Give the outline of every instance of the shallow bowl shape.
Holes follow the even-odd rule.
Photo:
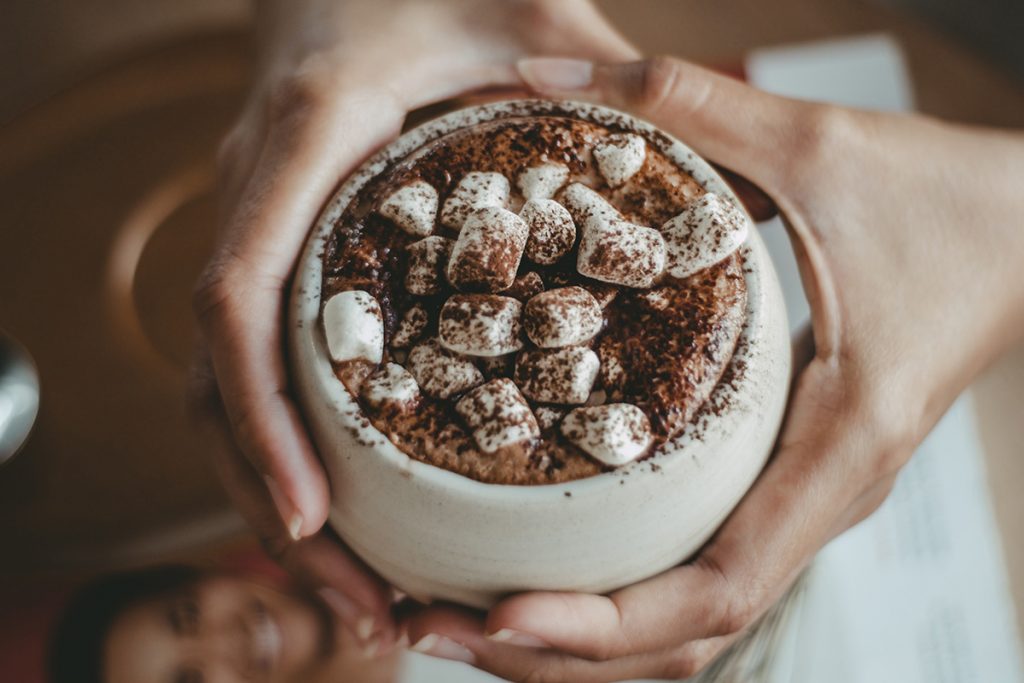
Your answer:
[[[451,113],[404,134],[369,160],[340,187],[319,217],[299,262],[289,309],[288,335],[295,388],[315,443],[330,478],[333,500],[330,522],[353,551],[397,588],[421,601],[443,599],[485,609],[507,593],[529,590],[565,590],[603,593],[647,578],[685,561],[710,537],[754,482],[770,453],[783,413],[788,387],[791,357],[782,293],[764,245],[753,227],[743,248],[748,295],[745,325],[732,362],[745,364],[736,381],[719,384],[710,399],[718,409],[705,413],[647,459],[595,476],[560,484],[525,486],[485,484],[416,460],[404,454],[362,416],[358,404],[333,373],[320,323],[322,253],[336,220],[363,186],[395,163],[427,143],[460,128],[509,117],[563,115],[638,133],[707,189],[740,204],[728,186],[710,166],[685,145],[644,122],[614,110],[583,103],[521,100],[479,106]]]

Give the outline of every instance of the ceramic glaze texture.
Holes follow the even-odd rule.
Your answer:
[[[739,249],[746,288],[745,321],[726,373],[696,415],[644,459],[578,479],[549,484],[515,486],[481,482],[407,456],[373,425],[335,373],[320,320],[324,254],[339,218],[361,189],[432,142],[461,129],[525,117],[564,116],[611,128],[620,136],[638,136],[695,180],[702,190],[739,205],[729,188],[713,170],[686,146],[645,123],[612,110],[586,104],[527,100],[486,105],[453,113],[407,133],[372,158],[340,187],[321,215],[301,256],[290,306],[289,338],[295,385],[314,440],[331,480],[333,499],[331,522],[347,544],[380,574],[404,592],[421,599],[444,599],[484,608],[508,592],[537,589],[606,592],[650,576],[682,562],[704,543],[752,484],[768,456],[782,416],[788,386],[790,351],[781,293],[763,245],[753,228]],[[423,221],[402,218],[418,234]]]

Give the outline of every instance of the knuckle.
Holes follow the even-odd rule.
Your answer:
[[[639,93],[640,105],[644,110],[651,112],[658,111],[671,97],[680,80],[680,64],[676,59],[666,56],[656,56],[644,62],[643,66]]]
[[[268,453],[269,447],[263,426],[263,413],[255,406],[250,403],[241,403],[230,414],[229,420],[235,439],[239,446],[260,473],[264,471],[260,465],[265,461],[264,454]]]
[[[815,103],[799,105],[795,111],[793,126],[794,137],[790,146],[793,153],[788,157],[792,162],[791,166],[807,169],[834,168],[838,150],[848,148],[857,142],[859,131],[855,112],[846,108],[830,104]]]
[[[858,399],[857,413],[859,417],[855,428],[870,439],[866,447],[870,456],[867,460],[867,470],[864,474],[874,480],[882,480],[893,476],[903,468],[913,451],[913,446],[918,440],[914,425],[918,423],[915,417],[906,415],[908,408],[894,394],[883,387],[866,393]]]
[[[552,674],[550,670],[544,667],[536,667],[528,670],[524,674],[519,680],[523,683],[553,683],[556,679]]]
[[[235,296],[235,289],[232,284],[230,272],[222,262],[215,261],[208,266],[200,277],[193,291],[192,298],[192,305],[193,313],[201,328],[208,331],[212,326],[214,322],[224,317]]]
[[[754,601],[747,591],[738,591],[734,590],[729,598],[724,601],[717,620],[714,635],[721,636],[731,635],[739,632],[749,626],[755,615]]]
[[[663,678],[671,680],[680,680],[689,679],[703,669],[704,663],[700,661],[691,651],[685,650],[681,652],[671,655],[662,668],[661,674]]]
[[[216,166],[221,176],[229,174],[236,164],[241,152],[243,135],[241,129],[236,126],[229,131],[222,139],[218,146],[215,158]]]
[[[307,57],[294,69],[287,74],[278,78],[267,90],[266,101],[266,118],[272,124],[308,118],[310,114],[325,105],[331,93],[337,90],[337,72],[332,60],[326,55],[319,53]]]
[[[734,634],[746,628],[756,616],[759,604],[758,592],[752,587],[745,584],[738,584],[730,579],[709,554],[699,560],[716,578],[718,586],[714,593],[719,598],[712,603],[708,636],[725,636]]]

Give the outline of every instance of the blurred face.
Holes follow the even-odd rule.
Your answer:
[[[329,656],[330,624],[318,604],[300,595],[242,578],[220,575],[205,577],[176,592],[149,599],[125,611],[114,623],[104,649],[104,681],[112,683],[289,683],[307,678]]]

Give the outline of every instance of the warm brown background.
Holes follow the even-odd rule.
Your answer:
[[[36,355],[44,381],[43,407],[37,430],[26,452],[0,472],[0,573],[36,567],[119,563],[215,541],[242,529],[225,503],[207,463],[209,444],[189,430],[182,408],[183,375],[192,333],[187,294],[211,239],[216,211],[209,194],[211,153],[240,102],[247,74],[244,0],[48,0],[7,0],[0,28],[0,327],[14,332]],[[607,0],[600,2],[624,32],[649,52],[673,53],[717,64],[732,63],[753,47],[881,30],[895,34],[906,50],[920,108],[927,113],[980,124],[1024,127],[1024,88],[999,69],[918,20],[857,0]],[[1013,578],[1019,620],[1024,614],[1024,500],[1017,494],[1024,480],[1024,349],[1020,347],[979,379],[974,388],[1000,526]]]

